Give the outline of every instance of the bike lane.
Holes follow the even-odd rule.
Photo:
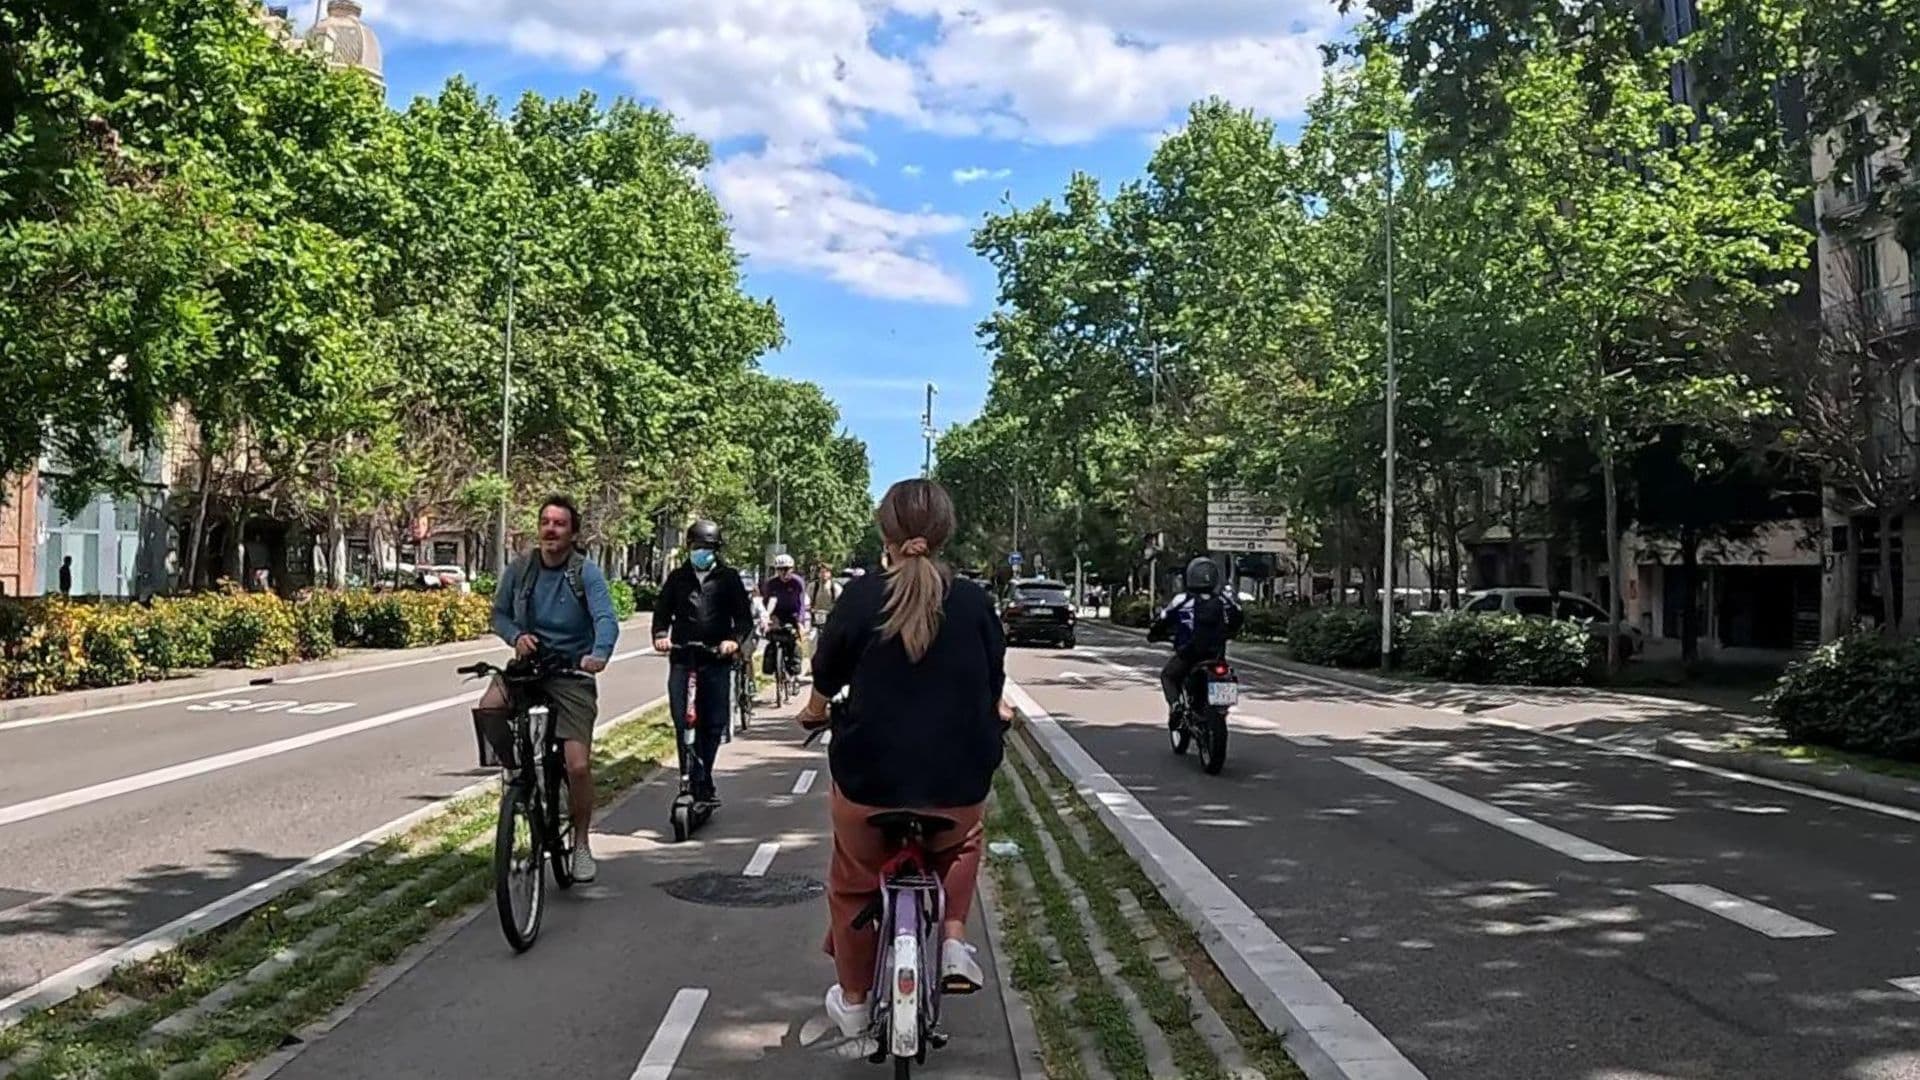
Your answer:
[[[667,818],[678,776],[665,770],[613,807],[594,827],[599,880],[562,894],[551,890],[539,941],[519,957],[505,944],[491,903],[462,918],[457,930],[365,999],[328,1031],[252,1069],[253,1080],[367,1076],[471,1078],[475,1076],[647,1078],[779,1077],[783,1080],[873,1076],[886,1071],[861,1059],[828,1023],[821,1002],[833,968],[820,949],[826,926],[823,887],[829,850],[826,755],[818,748],[801,748],[797,728],[763,712],[754,729],[722,748],[717,776],[725,804],[689,843],[671,844]],[[1021,1075],[984,925],[984,906],[975,906],[972,936],[988,978],[983,992],[946,1001],[943,1025],[953,1040],[924,1066],[930,1076],[1002,1080]]]
[[[1226,774],[1207,778],[1193,758],[1170,753],[1155,676],[1164,654],[1098,631],[1080,652],[1021,651],[1009,658],[1010,673],[1069,735],[1429,1077],[1903,1077],[1920,1075],[1920,997],[1889,984],[1920,958],[1913,916],[1891,900],[1920,885],[1904,852],[1915,837],[1907,824],[1803,799],[1781,807],[1749,786],[1552,743],[1440,713],[1242,667],[1246,696],[1233,718]],[[1661,885],[1715,887],[1756,907],[1685,901]],[[1466,799],[1440,803],[1418,781],[1440,783]],[[1394,782],[1353,764],[1361,758],[1390,767]],[[1786,857],[1824,847],[1824,857],[1794,867]]]

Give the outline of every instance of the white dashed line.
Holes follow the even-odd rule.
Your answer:
[[[709,996],[708,989],[684,988],[676,993],[660,1025],[629,1080],[669,1080]]]
[[[1593,863],[1638,861],[1637,857],[1602,846],[1367,758],[1337,757],[1337,761],[1396,786],[1580,861]]]
[[[1660,884],[1652,887],[1657,891],[1717,915],[1766,936],[1779,939],[1833,936],[1834,931],[1778,910],[1707,885],[1699,884]]]
[[[753,877],[765,876],[781,846],[778,842],[766,842],[759,845],[743,872],[744,876]]]
[[[798,796],[807,794],[811,789],[818,775],[818,771],[813,769],[806,769],[801,772],[797,778],[791,791],[792,795]]]
[[[1888,980],[1893,986],[1920,997],[1920,976],[1910,976]]]
[[[1297,745],[1304,747],[1326,747],[1328,744],[1318,736],[1303,734],[1283,734],[1283,737]]]

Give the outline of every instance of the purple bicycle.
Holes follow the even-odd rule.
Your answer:
[[[929,839],[955,826],[950,819],[904,811],[891,811],[872,816],[867,823],[880,830],[893,854],[881,870],[881,896],[854,919],[856,929],[879,928],[882,938],[876,961],[871,1035],[876,1047],[869,1060],[877,1065],[893,1059],[895,1079],[908,1077],[913,1064],[924,1064],[928,1049],[944,1048],[948,1037],[938,1028],[943,986],[933,974],[939,964],[940,930],[945,918],[946,893],[926,848]]]

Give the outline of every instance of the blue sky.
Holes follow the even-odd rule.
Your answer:
[[[1317,45],[1339,30],[1334,9],[1318,0],[424,0],[361,0],[384,45],[391,103],[398,107],[461,73],[508,103],[523,91],[631,96],[664,107],[717,148],[707,180],[733,218],[736,243],[747,256],[747,288],[776,301],[790,342],[763,365],[776,374],[819,382],[840,405],[845,424],[871,447],[876,489],[920,469],[923,385],[937,383],[936,424],[942,428],[978,413],[989,373],[974,331],[994,303],[993,275],[967,248],[972,228],[1007,199],[1023,206],[1056,193],[1077,168],[1113,181],[1138,174],[1156,140],[1196,99],[1215,93],[1291,124],[1319,81]]]

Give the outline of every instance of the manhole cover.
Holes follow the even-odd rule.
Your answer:
[[[823,895],[826,889],[822,882],[804,875],[790,874],[769,874],[757,878],[733,873],[707,872],[662,883],[659,887],[675,898],[695,903],[732,907],[773,907],[800,903]]]

